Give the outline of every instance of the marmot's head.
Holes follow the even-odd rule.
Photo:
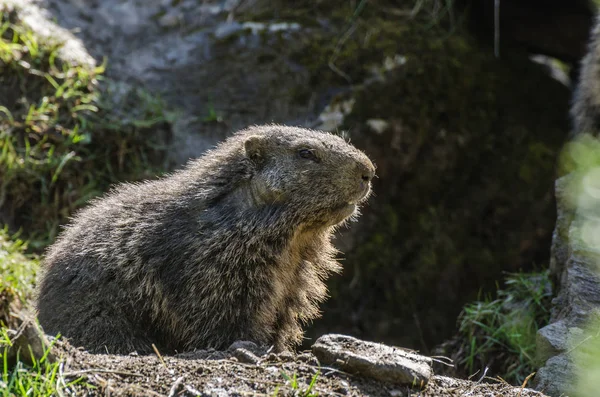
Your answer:
[[[278,204],[286,206],[298,216],[298,221],[309,226],[333,226],[343,221],[355,213],[359,204],[365,201],[371,191],[371,181],[375,174],[375,167],[366,155],[340,137],[324,132],[284,126],[273,125],[252,128],[242,131],[238,137],[243,139],[243,150],[253,169],[250,186],[256,204]]]

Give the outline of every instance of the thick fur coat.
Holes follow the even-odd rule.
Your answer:
[[[37,305],[39,321],[47,333],[64,335],[74,344],[98,353],[151,353],[153,343],[163,352],[178,352],[199,348],[226,349],[233,341],[246,340],[284,350],[298,344],[302,337],[302,325],[319,315],[318,305],[326,296],[325,278],[340,269],[331,240],[334,227],[357,214],[358,207],[369,195],[374,166],[364,154],[339,137],[325,132],[275,125],[250,127],[237,133],[181,170],[157,180],[119,186],[78,213],[47,252],[39,285]]]

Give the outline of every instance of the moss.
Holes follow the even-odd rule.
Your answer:
[[[15,13],[6,10],[1,13],[0,27],[0,118],[0,221],[8,222],[13,229],[22,229],[34,249],[39,249],[54,239],[61,223],[86,201],[106,190],[110,184],[120,180],[132,180],[150,177],[163,168],[164,146],[170,135],[168,116],[161,101],[140,90],[115,83],[103,78],[103,66],[94,67],[61,61],[59,54],[60,45],[43,41],[19,21]]]

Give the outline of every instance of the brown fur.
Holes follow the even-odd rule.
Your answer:
[[[301,325],[319,316],[318,304],[326,297],[325,279],[339,268],[330,239],[336,226],[357,214],[358,205],[369,196],[374,167],[365,155],[339,137],[323,132],[276,125],[250,127],[239,132],[180,171],[158,180],[137,184],[123,184],[79,213],[47,252],[38,297],[39,320],[47,333],[65,335],[74,343],[94,352],[127,353],[133,351],[149,354],[152,342],[165,352],[183,351],[198,348],[225,348],[236,340],[248,340],[282,350],[298,344],[302,337]],[[302,149],[311,149],[316,156],[308,159]]]

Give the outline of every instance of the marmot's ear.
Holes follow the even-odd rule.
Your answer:
[[[265,146],[265,142],[263,137],[253,135],[247,138],[244,143],[244,147],[246,155],[249,159],[258,164],[262,163],[264,159]]]

